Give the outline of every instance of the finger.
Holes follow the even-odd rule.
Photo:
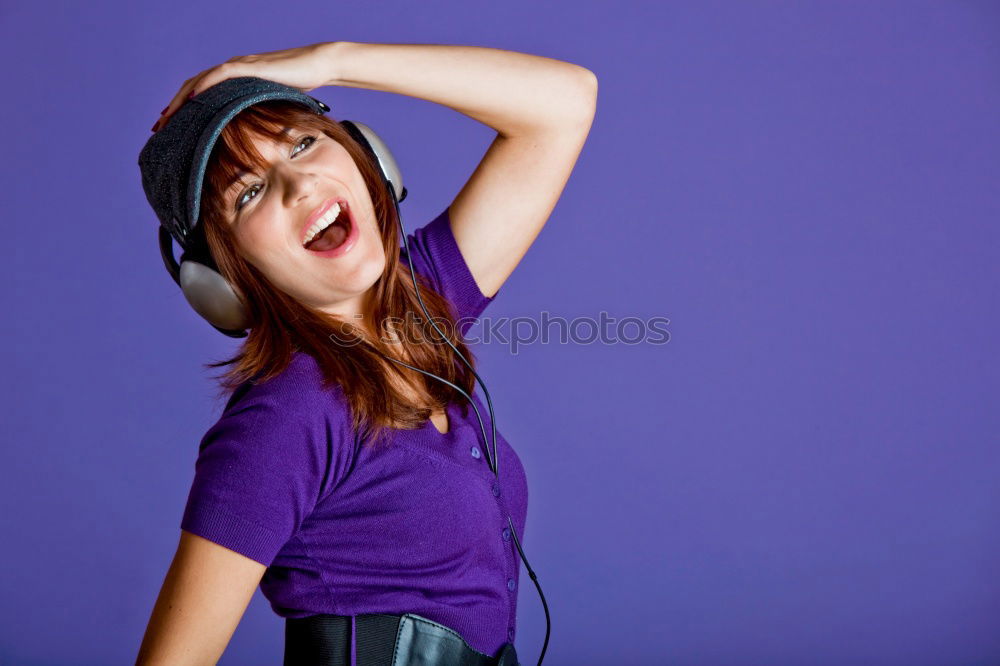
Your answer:
[[[188,91],[192,82],[199,76],[197,75],[186,80],[162,112],[160,117],[153,126],[152,131],[157,131],[165,125],[167,120],[188,98]]]
[[[209,88],[225,80],[237,77],[242,75],[239,64],[231,61],[227,61],[209,70],[207,70],[196,80],[190,85],[190,98]]]
[[[237,64],[226,62],[204,71],[192,78],[187,80],[168,107],[167,112],[163,114],[154,126],[153,131],[157,131],[166,125],[174,113],[191,98],[222,81],[242,75]]]
[[[153,132],[157,131],[166,125],[179,108],[196,94],[196,88],[203,79],[206,74],[213,70],[207,70],[197,75],[188,79],[182,86],[158,121],[153,125]]]
[[[187,97],[187,92],[190,88],[191,83],[201,74],[190,77],[182,84],[178,91],[167,106],[168,114],[174,112],[184,101]]]

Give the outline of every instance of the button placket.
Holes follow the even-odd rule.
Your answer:
[[[490,488],[501,514],[504,525],[501,531],[501,539],[508,544],[511,540],[511,530],[507,525],[507,518],[509,511],[501,491],[500,485],[492,469],[487,466],[483,473],[488,475],[490,482]],[[511,545],[504,546],[505,558],[508,564],[505,583],[512,598],[516,595],[517,583],[515,576],[521,563]],[[468,450],[472,458],[485,461],[482,450],[474,444]],[[512,626],[515,621],[515,604],[512,599],[509,604],[509,621]],[[514,635],[514,627],[509,625],[508,638],[513,643]],[[498,449],[500,444],[498,434]]]

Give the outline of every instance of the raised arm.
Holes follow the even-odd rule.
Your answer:
[[[491,298],[518,265],[552,212],[576,162],[591,127],[596,107],[597,80],[592,71],[577,65],[545,57],[485,47],[433,44],[384,44],[342,41],[329,43],[332,77],[328,85],[365,88],[412,96],[445,105],[495,129],[498,135],[448,209],[454,237],[481,291]]]

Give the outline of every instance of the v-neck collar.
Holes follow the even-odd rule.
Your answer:
[[[458,420],[455,416],[453,408],[453,403],[449,402],[445,407],[445,412],[448,422],[448,431],[444,433],[438,430],[433,422],[429,417],[424,423],[424,429],[428,430],[439,437],[444,439],[453,437],[458,424]]]

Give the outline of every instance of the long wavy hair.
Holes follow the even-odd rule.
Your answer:
[[[221,274],[242,291],[250,315],[250,332],[236,355],[229,359],[204,364],[206,368],[234,366],[218,377],[221,397],[230,396],[244,383],[261,383],[284,371],[296,351],[311,355],[322,370],[324,388],[341,387],[351,407],[353,425],[372,445],[388,440],[389,428],[421,428],[433,412],[461,395],[450,386],[386,359],[385,355],[438,375],[472,394],[474,376],[426,320],[415,293],[408,265],[400,257],[400,224],[393,201],[375,161],[339,122],[290,101],[267,101],[247,108],[226,125],[212,152],[204,181],[200,221],[201,243],[210,252]],[[385,270],[372,287],[365,319],[375,324],[375,338],[345,318],[307,306],[275,286],[257,268],[242,258],[225,215],[222,193],[239,171],[258,172],[268,164],[253,144],[256,137],[292,144],[298,134],[281,132],[285,126],[304,131],[322,132],[345,147],[362,175],[374,206],[386,259]],[[434,321],[471,364],[476,364],[457,327],[454,308],[421,273],[417,273],[420,295]],[[418,396],[414,398],[399,390],[400,381]],[[463,413],[469,408],[463,399]]]

